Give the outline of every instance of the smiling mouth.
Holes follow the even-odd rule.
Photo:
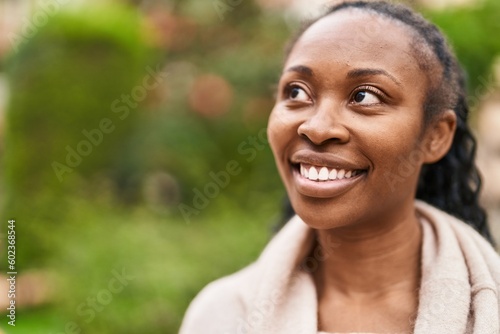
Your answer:
[[[324,182],[340,180],[353,178],[356,176],[366,172],[366,170],[360,169],[352,169],[332,168],[324,166],[317,166],[301,163],[299,164],[294,164],[294,166],[302,177],[309,180],[319,182]]]

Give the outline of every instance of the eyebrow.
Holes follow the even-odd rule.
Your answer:
[[[393,76],[386,71],[382,69],[366,68],[361,68],[359,69],[354,69],[348,72],[347,78],[355,78],[369,76],[378,75],[382,75],[387,77],[391,79],[395,83],[399,86],[403,85]],[[298,65],[290,67],[285,72],[297,72],[306,76],[313,77],[314,73],[312,69],[306,66],[302,65]]]
[[[297,72],[301,74],[303,74],[307,76],[312,77],[314,76],[314,73],[312,69],[306,66],[300,65],[295,65],[297,66],[293,66],[287,69],[286,72]]]
[[[381,75],[385,76],[389,78],[395,83],[399,86],[401,86],[401,83],[393,76],[384,70],[380,69],[364,68],[360,68],[362,69],[355,69],[348,72],[347,77],[348,78],[356,78],[360,77],[377,75]]]

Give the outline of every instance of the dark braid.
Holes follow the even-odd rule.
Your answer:
[[[412,45],[417,60],[421,69],[427,72],[430,84],[424,104],[424,126],[429,125],[435,117],[445,110],[453,109],[457,117],[457,126],[452,145],[448,153],[436,163],[423,166],[419,180],[416,197],[437,207],[461,219],[473,227],[493,244],[493,240],[487,226],[485,210],[479,205],[479,194],[481,187],[481,180],[475,164],[476,141],[467,123],[469,112],[466,89],[465,76],[462,69],[443,35],[438,28],[408,7],[400,4],[394,4],[382,1],[368,1],[346,1],[329,8],[324,15],[305,25],[291,42],[288,47],[287,56],[298,39],[313,23],[326,16],[344,9],[355,8],[368,11],[402,23],[416,33]],[[442,72],[438,78],[433,70],[435,61],[439,62]],[[430,50],[432,55],[425,54],[425,50]]]

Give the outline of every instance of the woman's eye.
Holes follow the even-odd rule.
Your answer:
[[[370,105],[377,104],[381,103],[381,100],[373,93],[366,90],[356,92],[353,98],[354,102],[354,103],[364,105]]]
[[[305,90],[297,86],[293,86],[289,88],[288,93],[287,95],[290,100],[301,101],[306,101],[304,102],[310,101],[310,97],[309,96],[305,91]]]

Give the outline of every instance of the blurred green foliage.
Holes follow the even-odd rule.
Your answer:
[[[151,60],[151,50],[144,43],[141,34],[139,18],[134,11],[117,5],[111,6],[85,7],[78,11],[61,11],[39,30],[35,36],[25,43],[7,61],[8,78],[12,93],[7,112],[5,141],[6,147],[4,160],[6,195],[5,209],[23,223],[18,226],[18,238],[32,241],[37,248],[22,247],[18,255],[19,261],[26,266],[34,265],[46,255],[44,247],[50,248],[40,230],[57,228],[68,219],[64,212],[64,197],[78,194],[81,189],[81,180],[101,175],[111,176],[120,174],[120,161],[128,150],[129,136],[138,117],[138,112],[130,112],[124,120],[112,111],[111,103],[139,83],[145,73],[145,68]],[[103,120],[108,133],[103,132]],[[94,134],[86,136],[84,130]]]
[[[21,273],[34,266],[57,274],[56,291],[53,302],[38,309],[18,309],[19,325],[15,333],[38,333],[63,332],[68,322],[75,322],[84,332],[101,333],[176,332],[188,303],[205,283],[232,272],[254,260],[272,234],[270,226],[278,220],[283,190],[265,137],[267,118],[272,107],[273,87],[281,69],[283,41],[288,34],[287,27],[277,13],[264,16],[253,2],[244,3],[222,21],[215,15],[212,20],[197,21],[195,8],[182,1],[171,15],[178,19],[188,20],[187,15],[195,15],[194,35],[166,48],[168,57],[165,70],[167,78],[161,87],[148,93],[146,102],[122,121],[113,112],[110,104],[124,93],[128,94],[147,72],[145,68],[151,58],[148,41],[140,31],[140,18],[125,8],[93,8],[59,13],[6,62],[12,94],[8,109],[5,162],[7,199],[3,214],[16,215],[19,253],[17,261]],[[188,224],[178,210],[177,203],[192,205],[195,188],[203,191],[205,185],[213,180],[208,173],[222,171],[231,160],[237,161],[241,170],[209,205]],[[67,145],[76,150],[79,141],[88,139],[81,132],[97,128],[103,117],[111,119],[116,127],[81,163],[59,181],[52,166],[53,160],[65,164]],[[181,187],[180,197],[165,211],[151,211],[148,198],[141,195],[141,185],[149,176],[160,171],[170,174]],[[114,269],[120,271],[122,267],[137,278],[90,320],[78,310],[79,306],[107,286]],[[210,102],[203,100],[206,95],[195,92],[198,79],[208,76],[218,78],[229,91],[224,113],[211,115],[196,109]],[[134,200],[132,208],[123,208],[123,198]]]
[[[263,15],[250,0],[239,5],[221,21],[216,17],[210,22],[197,21],[195,37],[179,49],[174,47],[168,51],[167,79],[168,100],[150,111],[144,118],[134,140],[135,148],[144,147],[140,160],[146,170],[163,170],[173,174],[180,183],[182,191],[181,202],[190,204],[193,197],[193,188],[202,189],[211,179],[208,173],[224,170],[228,161],[236,160],[242,168],[241,174],[231,179],[230,186],[223,192],[247,207],[254,207],[261,199],[261,193],[282,188],[267,141],[258,139],[258,135],[266,132],[267,120],[273,105],[273,88],[280,74],[283,57],[282,49],[289,32],[287,27],[278,13]],[[196,93],[196,81],[207,75],[214,75],[225,81],[230,88],[230,106],[227,111],[220,114],[209,115],[201,113],[190,103]],[[174,14],[179,15],[190,11],[190,1],[179,3]],[[208,93],[216,94],[222,87],[212,85]],[[201,99],[200,104],[211,102]],[[252,145],[254,138],[258,143]]]
[[[492,66],[494,61],[500,54],[500,40],[497,33],[500,32],[500,2],[496,0],[484,0],[479,4],[471,8],[467,7],[462,7],[452,8],[441,11],[426,11],[425,16],[440,27],[449,39],[456,53],[459,60],[466,70],[468,75],[468,84],[470,99],[470,104],[474,107],[484,94],[494,83],[491,77]]]
[[[264,203],[250,215],[247,210],[240,210],[230,198],[222,197],[194,224],[186,225],[183,219],[177,215],[152,215],[150,211],[140,207],[128,210],[118,210],[109,205],[90,203],[85,200],[72,200],[68,205],[71,212],[72,222],[52,231],[59,254],[47,263],[47,269],[58,274],[54,284],[56,288],[56,298],[49,304],[37,309],[18,309],[17,326],[13,329],[1,321],[0,326],[9,333],[38,334],[63,334],[68,323],[75,323],[82,333],[114,334],[119,333],[177,333],[184,311],[202,286],[219,277],[236,271],[256,259],[271,235],[270,223],[276,221],[277,203]],[[134,278],[120,291],[112,294],[112,301],[102,304],[98,302],[114,277],[113,270]]]

